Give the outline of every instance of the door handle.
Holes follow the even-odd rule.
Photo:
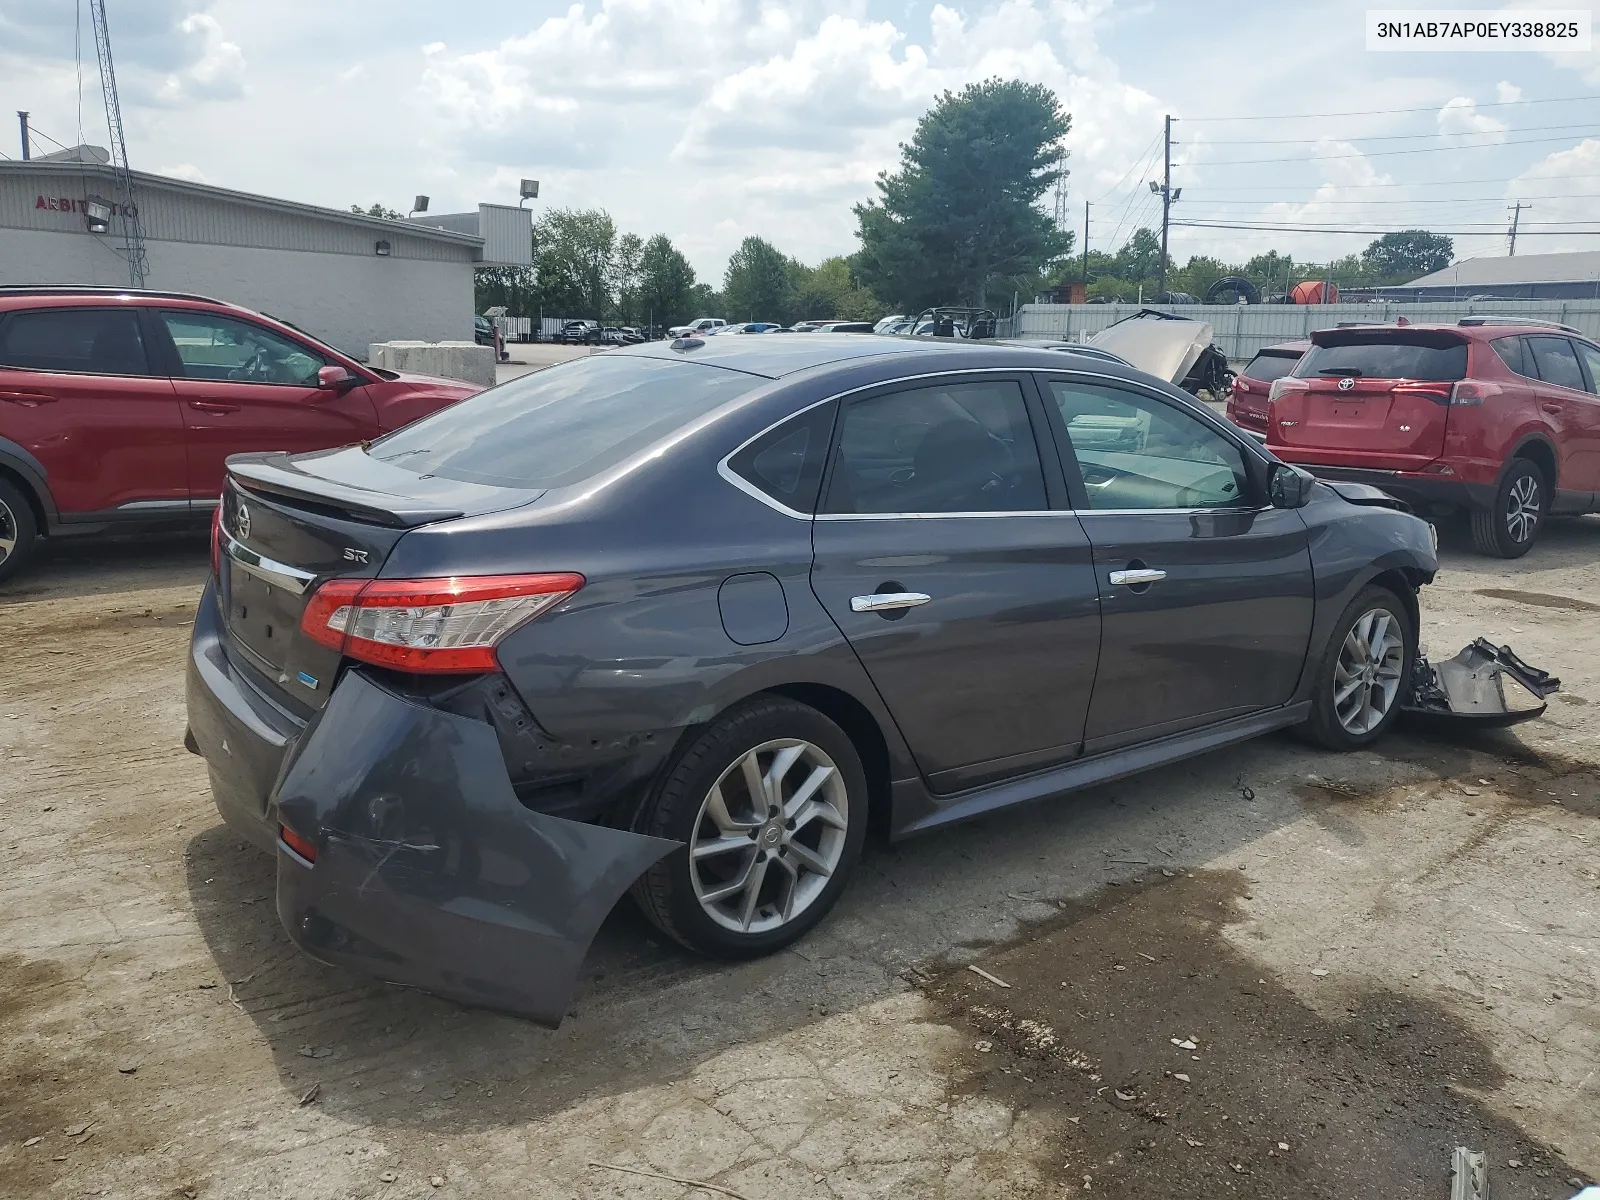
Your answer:
[[[858,613],[890,611],[908,609],[929,603],[933,597],[927,594],[911,592],[897,592],[893,593],[878,593],[851,597],[851,610]]]
[[[43,404],[56,402],[56,397],[50,394],[9,390],[0,390],[0,400],[28,407],[36,407]]]
[[[1109,582],[1114,585],[1131,586],[1139,586],[1161,581],[1167,577],[1167,572],[1158,569],[1139,568],[1111,571],[1109,575]]]
[[[239,411],[239,406],[224,402],[192,399],[187,402],[191,408],[210,414],[221,415]]]
[[[1553,415],[1560,415],[1563,410],[1560,404],[1553,402],[1543,402],[1540,406],[1544,412]]]

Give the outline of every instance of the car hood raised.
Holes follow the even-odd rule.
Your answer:
[[[1177,320],[1145,317],[1133,317],[1116,323],[1092,337],[1089,344],[1114,352],[1137,369],[1172,383],[1181,382],[1213,339],[1213,328],[1209,323],[1186,319]]]

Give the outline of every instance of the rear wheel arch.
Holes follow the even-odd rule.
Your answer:
[[[53,524],[51,517],[51,510],[39,493],[32,480],[16,469],[2,457],[0,457],[0,477],[13,485],[21,494],[27,502],[34,519],[37,531],[42,534],[48,531]]]
[[[1516,459],[1525,459],[1535,464],[1543,475],[1547,486],[1553,493],[1558,484],[1559,468],[1559,459],[1553,444],[1545,437],[1535,434],[1524,438],[1507,457],[1502,467],[1502,472]]]

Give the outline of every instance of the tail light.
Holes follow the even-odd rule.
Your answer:
[[[1428,400],[1441,405],[1451,404],[1452,384],[1445,382],[1402,382],[1394,385],[1391,389],[1391,394],[1398,397],[1405,397]]]
[[[1474,380],[1462,380],[1455,383],[1450,393],[1449,402],[1452,406],[1467,407],[1481,406],[1485,401],[1501,394],[1503,390],[1501,386],[1488,381]]]
[[[1268,397],[1269,403],[1278,400],[1288,392],[1308,390],[1310,385],[1307,380],[1290,376],[1285,376],[1273,381]]]
[[[419,673],[475,673],[496,670],[495,647],[512,630],[546,611],[579,590],[585,581],[580,574],[471,576],[410,580],[330,580],[314,593],[302,616],[301,630],[313,640],[363,662]]]
[[[308,863],[314,863],[318,854],[316,845],[300,835],[286,825],[279,824],[279,838],[284,845]]]
[[[220,576],[221,566],[222,506],[220,499],[211,520],[211,564],[214,575]]]

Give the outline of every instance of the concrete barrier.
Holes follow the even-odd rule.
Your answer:
[[[368,362],[370,366],[396,371],[411,372],[464,381],[483,387],[493,387],[496,378],[494,352],[492,348],[465,341],[426,342],[422,341],[393,341],[370,344]]]

